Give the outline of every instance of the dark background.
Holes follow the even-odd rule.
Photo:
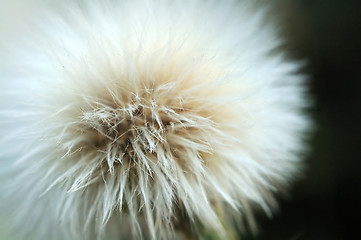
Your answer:
[[[270,220],[259,215],[260,233],[256,239],[287,239],[291,240],[316,239],[361,239],[361,107],[361,0],[296,0],[292,1],[281,1],[277,8],[285,23],[285,36],[288,47],[293,57],[308,60],[308,65],[304,70],[310,77],[310,91],[315,103],[310,112],[315,122],[316,129],[310,142],[311,152],[306,160],[307,170],[304,177],[293,186],[288,199],[280,199],[280,211]]]

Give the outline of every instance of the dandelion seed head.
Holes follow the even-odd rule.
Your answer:
[[[0,186],[4,190],[3,205],[15,213],[13,217],[14,227],[25,224],[24,231],[39,238],[64,239],[116,239],[132,234],[133,238],[168,239],[177,237],[185,222],[214,230],[219,236],[227,237],[225,222],[239,215],[252,224],[253,220],[252,211],[254,204],[259,206],[270,215],[275,205],[274,193],[282,189],[297,174],[304,149],[303,137],[310,124],[302,110],[308,105],[303,85],[305,79],[297,73],[300,65],[272,52],[281,44],[274,26],[265,23],[263,10],[256,11],[248,1],[237,3],[233,1],[137,1],[96,1],[79,5],[72,3],[51,11],[37,22],[29,35],[14,42],[15,50],[8,54],[10,61],[1,68],[1,118],[5,120],[1,129],[2,137],[1,167],[7,165],[2,175],[11,180]]]

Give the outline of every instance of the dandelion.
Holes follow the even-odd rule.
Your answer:
[[[253,210],[257,205],[270,215],[275,206],[274,194],[288,185],[300,169],[300,158],[304,149],[303,136],[309,124],[303,110],[307,103],[304,92],[304,78],[297,73],[301,66],[274,52],[281,45],[275,25],[265,21],[266,10],[258,10],[248,1],[195,1],[137,0],[133,1],[96,1],[77,3],[66,3],[55,9],[44,11],[22,36],[5,45],[12,50],[3,53],[6,61],[1,61],[0,84],[1,126],[0,157],[1,175],[4,179],[0,184],[1,214],[11,213],[10,223],[20,232],[36,239],[114,239],[122,238],[175,239],[203,236],[209,230],[223,238],[230,238],[238,216],[253,226]]]

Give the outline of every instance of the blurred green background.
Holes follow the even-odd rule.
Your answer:
[[[281,201],[280,210],[271,221],[260,215],[260,235],[257,239],[317,240],[324,239],[361,239],[361,111],[361,0],[295,0],[293,1],[279,1],[276,10],[286,24],[285,35],[287,46],[294,57],[308,60],[308,65],[304,70],[310,77],[311,94],[315,102],[314,106],[311,112],[317,127],[313,137],[310,143],[312,150],[307,160],[307,170],[304,177],[293,186],[289,199]]]

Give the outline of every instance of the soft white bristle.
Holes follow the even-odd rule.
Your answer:
[[[37,24],[21,38],[5,46],[14,48],[6,54],[6,63],[1,61],[0,83],[1,151],[1,173],[6,179],[0,183],[2,212],[12,211],[11,223],[36,239],[117,239],[128,236],[156,239],[176,238],[185,233],[183,220],[213,231],[223,237],[229,234],[224,222],[239,214],[252,223],[252,205],[259,205],[269,214],[272,210],[274,201],[273,194],[290,181],[298,171],[303,146],[303,134],[308,128],[308,120],[302,111],[306,104],[302,77],[297,74],[300,64],[289,61],[273,51],[281,45],[275,27],[265,21],[265,11],[254,9],[249,1],[193,1],[137,0],[133,1],[93,1],[80,4],[68,3],[37,18]]]

